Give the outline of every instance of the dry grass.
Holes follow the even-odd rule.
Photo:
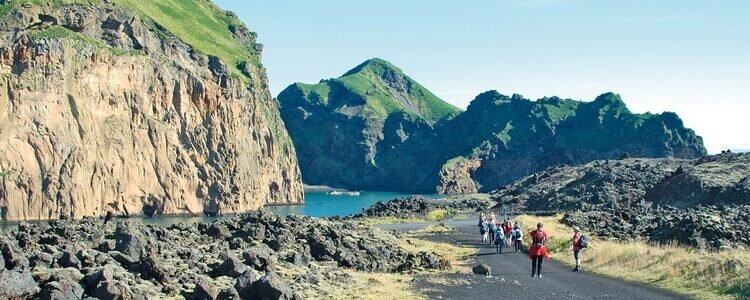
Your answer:
[[[331,295],[330,299],[427,299],[424,295],[419,294],[411,285],[414,279],[412,275],[402,274],[374,273],[353,272],[348,272],[352,277],[352,283],[345,289],[340,290],[336,293]]]
[[[429,226],[414,232],[408,234],[402,235],[400,239],[402,247],[408,251],[413,252],[421,252],[419,251],[431,252],[441,257],[450,263],[450,268],[444,271],[453,272],[470,273],[470,265],[467,258],[477,253],[479,249],[473,248],[462,247],[452,244],[429,241],[423,238],[425,234],[442,234],[455,232],[455,228],[438,225],[433,226]]]
[[[592,238],[590,247],[582,253],[582,264],[585,270],[627,280],[652,284],[689,296],[700,299],[733,299],[750,297],[750,254],[746,251],[736,250],[717,252],[701,252],[695,249],[666,245],[662,246],[649,244],[643,241],[625,242],[596,239]],[[525,232],[531,231],[537,222],[543,222],[545,230],[550,237],[549,245],[554,259],[573,265],[571,242],[572,230],[559,222],[561,217],[544,217],[522,216],[517,219],[522,223]]]

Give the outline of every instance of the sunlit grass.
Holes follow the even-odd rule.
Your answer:
[[[750,253],[742,250],[735,250],[716,252],[699,250],[671,245],[655,245],[640,241],[631,242],[599,239],[591,237],[591,246],[582,253],[582,266],[589,271],[627,280],[653,284],[682,294],[701,299],[730,299],[750,297],[750,275],[747,271],[750,267]],[[574,264],[572,253],[572,229],[560,222],[561,216],[549,217],[521,216],[517,219],[522,223],[525,232],[531,231],[539,221],[544,223],[544,229],[550,237],[549,243],[553,258],[570,265]]]

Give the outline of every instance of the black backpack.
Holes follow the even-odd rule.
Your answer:
[[[579,247],[583,248],[587,248],[589,244],[589,240],[588,239],[585,235],[581,235],[579,242]]]

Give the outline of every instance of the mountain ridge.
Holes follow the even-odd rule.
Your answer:
[[[614,159],[622,156],[696,158],[706,154],[702,139],[685,126],[677,115],[669,112],[633,114],[619,95],[611,92],[605,93],[588,102],[557,97],[546,97],[533,101],[517,94],[506,96],[495,90],[480,93],[465,110],[433,123],[417,114],[407,112],[402,116],[393,110],[374,124],[366,117],[361,122],[350,119],[358,114],[346,114],[351,107],[341,105],[340,110],[327,108],[332,102],[353,100],[346,97],[358,91],[329,93],[324,103],[310,93],[295,92],[297,84],[293,84],[278,95],[282,113],[296,147],[304,157],[300,161],[304,180],[311,184],[320,184],[353,189],[393,190],[410,192],[469,193],[490,190],[524,176],[551,166],[583,163],[598,159]],[[359,74],[369,69],[400,69],[382,60],[375,59],[367,61],[344,73],[344,77]],[[358,124],[342,131],[341,126]],[[368,86],[375,83],[364,82],[359,86]],[[325,84],[337,79],[320,81]]]

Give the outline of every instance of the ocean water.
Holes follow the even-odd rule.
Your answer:
[[[366,192],[362,191],[359,196],[341,195],[330,195],[324,192],[305,192],[305,199],[306,203],[302,205],[272,206],[267,208],[275,214],[282,215],[299,214],[317,217],[338,216],[344,216],[359,213],[364,209],[374,204],[379,201],[387,201],[399,197],[408,196],[412,194],[404,194],[388,192]],[[442,195],[421,195],[430,198],[437,198]]]
[[[405,194],[389,192],[361,192],[359,196],[343,195],[331,195],[324,192],[306,192],[305,197],[306,203],[302,205],[286,205],[270,206],[266,208],[275,214],[282,215],[299,214],[317,217],[344,216],[357,213],[379,201],[387,201],[399,197],[408,196],[412,194]],[[155,224],[166,226],[182,222],[190,223],[203,222],[210,222],[226,217],[194,216],[157,216],[153,217],[139,216],[135,216],[126,219],[133,221],[140,222],[146,224]],[[17,227],[18,222],[4,222],[0,221],[0,229],[9,229]],[[442,195],[422,195],[429,198],[438,198]]]

